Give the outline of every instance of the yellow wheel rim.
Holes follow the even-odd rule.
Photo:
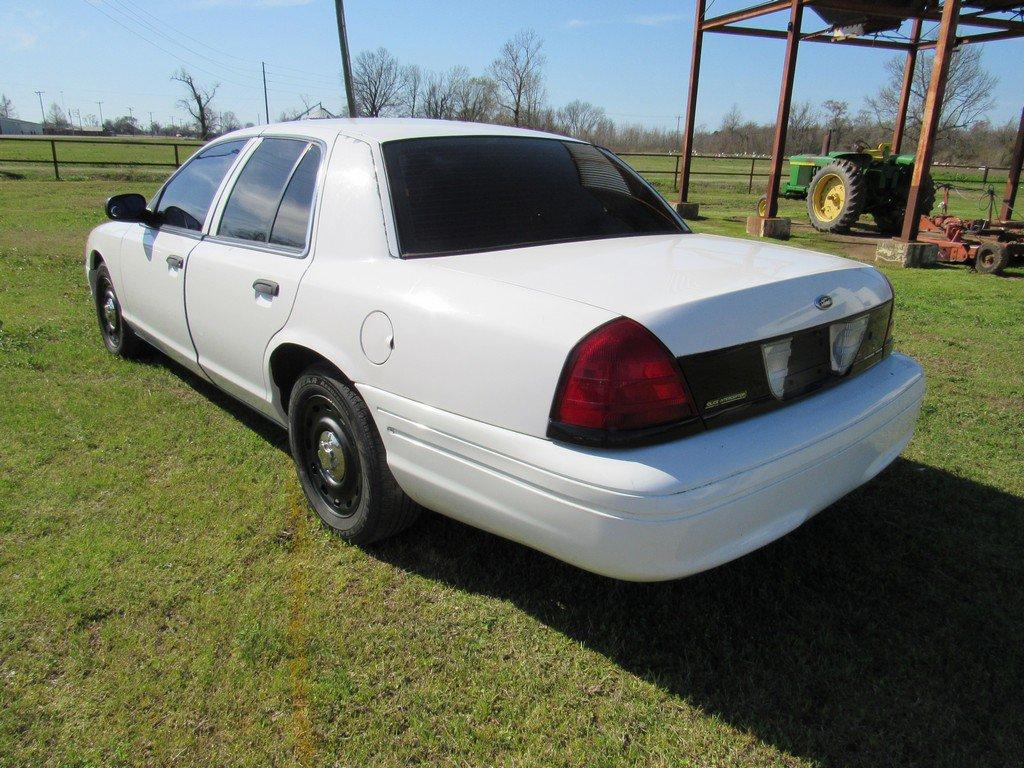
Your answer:
[[[839,217],[843,210],[846,196],[844,181],[838,174],[830,173],[820,178],[814,189],[812,201],[813,210],[819,220],[827,222],[833,221]]]
[[[762,217],[766,217],[767,213],[767,198],[763,197],[759,199],[757,207],[758,215]]]

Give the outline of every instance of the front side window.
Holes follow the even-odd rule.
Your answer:
[[[228,198],[217,231],[218,235],[261,243],[270,243],[301,249],[305,243],[306,231],[320,155],[319,148],[303,140],[269,138],[263,140],[245,164]]]
[[[402,256],[417,257],[520,247],[545,243],[655,234],[675,234],[687,231],[660,197],[629,168],[609,152],[585,143],[516,136],[462,136],[398,140],[382,145]]]
[[[164,187],[157,202],[155,212],[161,216],[162,222],[169,225],[197,231],[202,230],[215,194],[223,179],[247,141],[243,139],[224,142],[205,148],[195,155]]]

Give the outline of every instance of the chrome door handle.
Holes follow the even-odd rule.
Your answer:
[[[183,257],[175,255],[170,255],[165,259],[168,266],[175,269],[181,269],[184,265],[184,261]]]
[[[270,280],[258,279],[253,282],[252,287],[257,294],[261,294],[269,296],[278,296],[280,291],[279,284]]]

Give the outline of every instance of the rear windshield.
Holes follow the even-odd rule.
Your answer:
[[[673,234],[687,231],[656,192],[611,153],[588,144],[550,139],[521,137],[461,136],[402,140],[385,143],[382,148],[392,197],[401,253],[406,257],[420,257],[519,247],[546,243],[655,234]]]

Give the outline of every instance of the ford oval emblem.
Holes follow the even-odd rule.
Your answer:
[[[828,294],[819,296],[815,299],[814,304],[818,309],[823,310],[829,309],[833,304],[833,300]]]

